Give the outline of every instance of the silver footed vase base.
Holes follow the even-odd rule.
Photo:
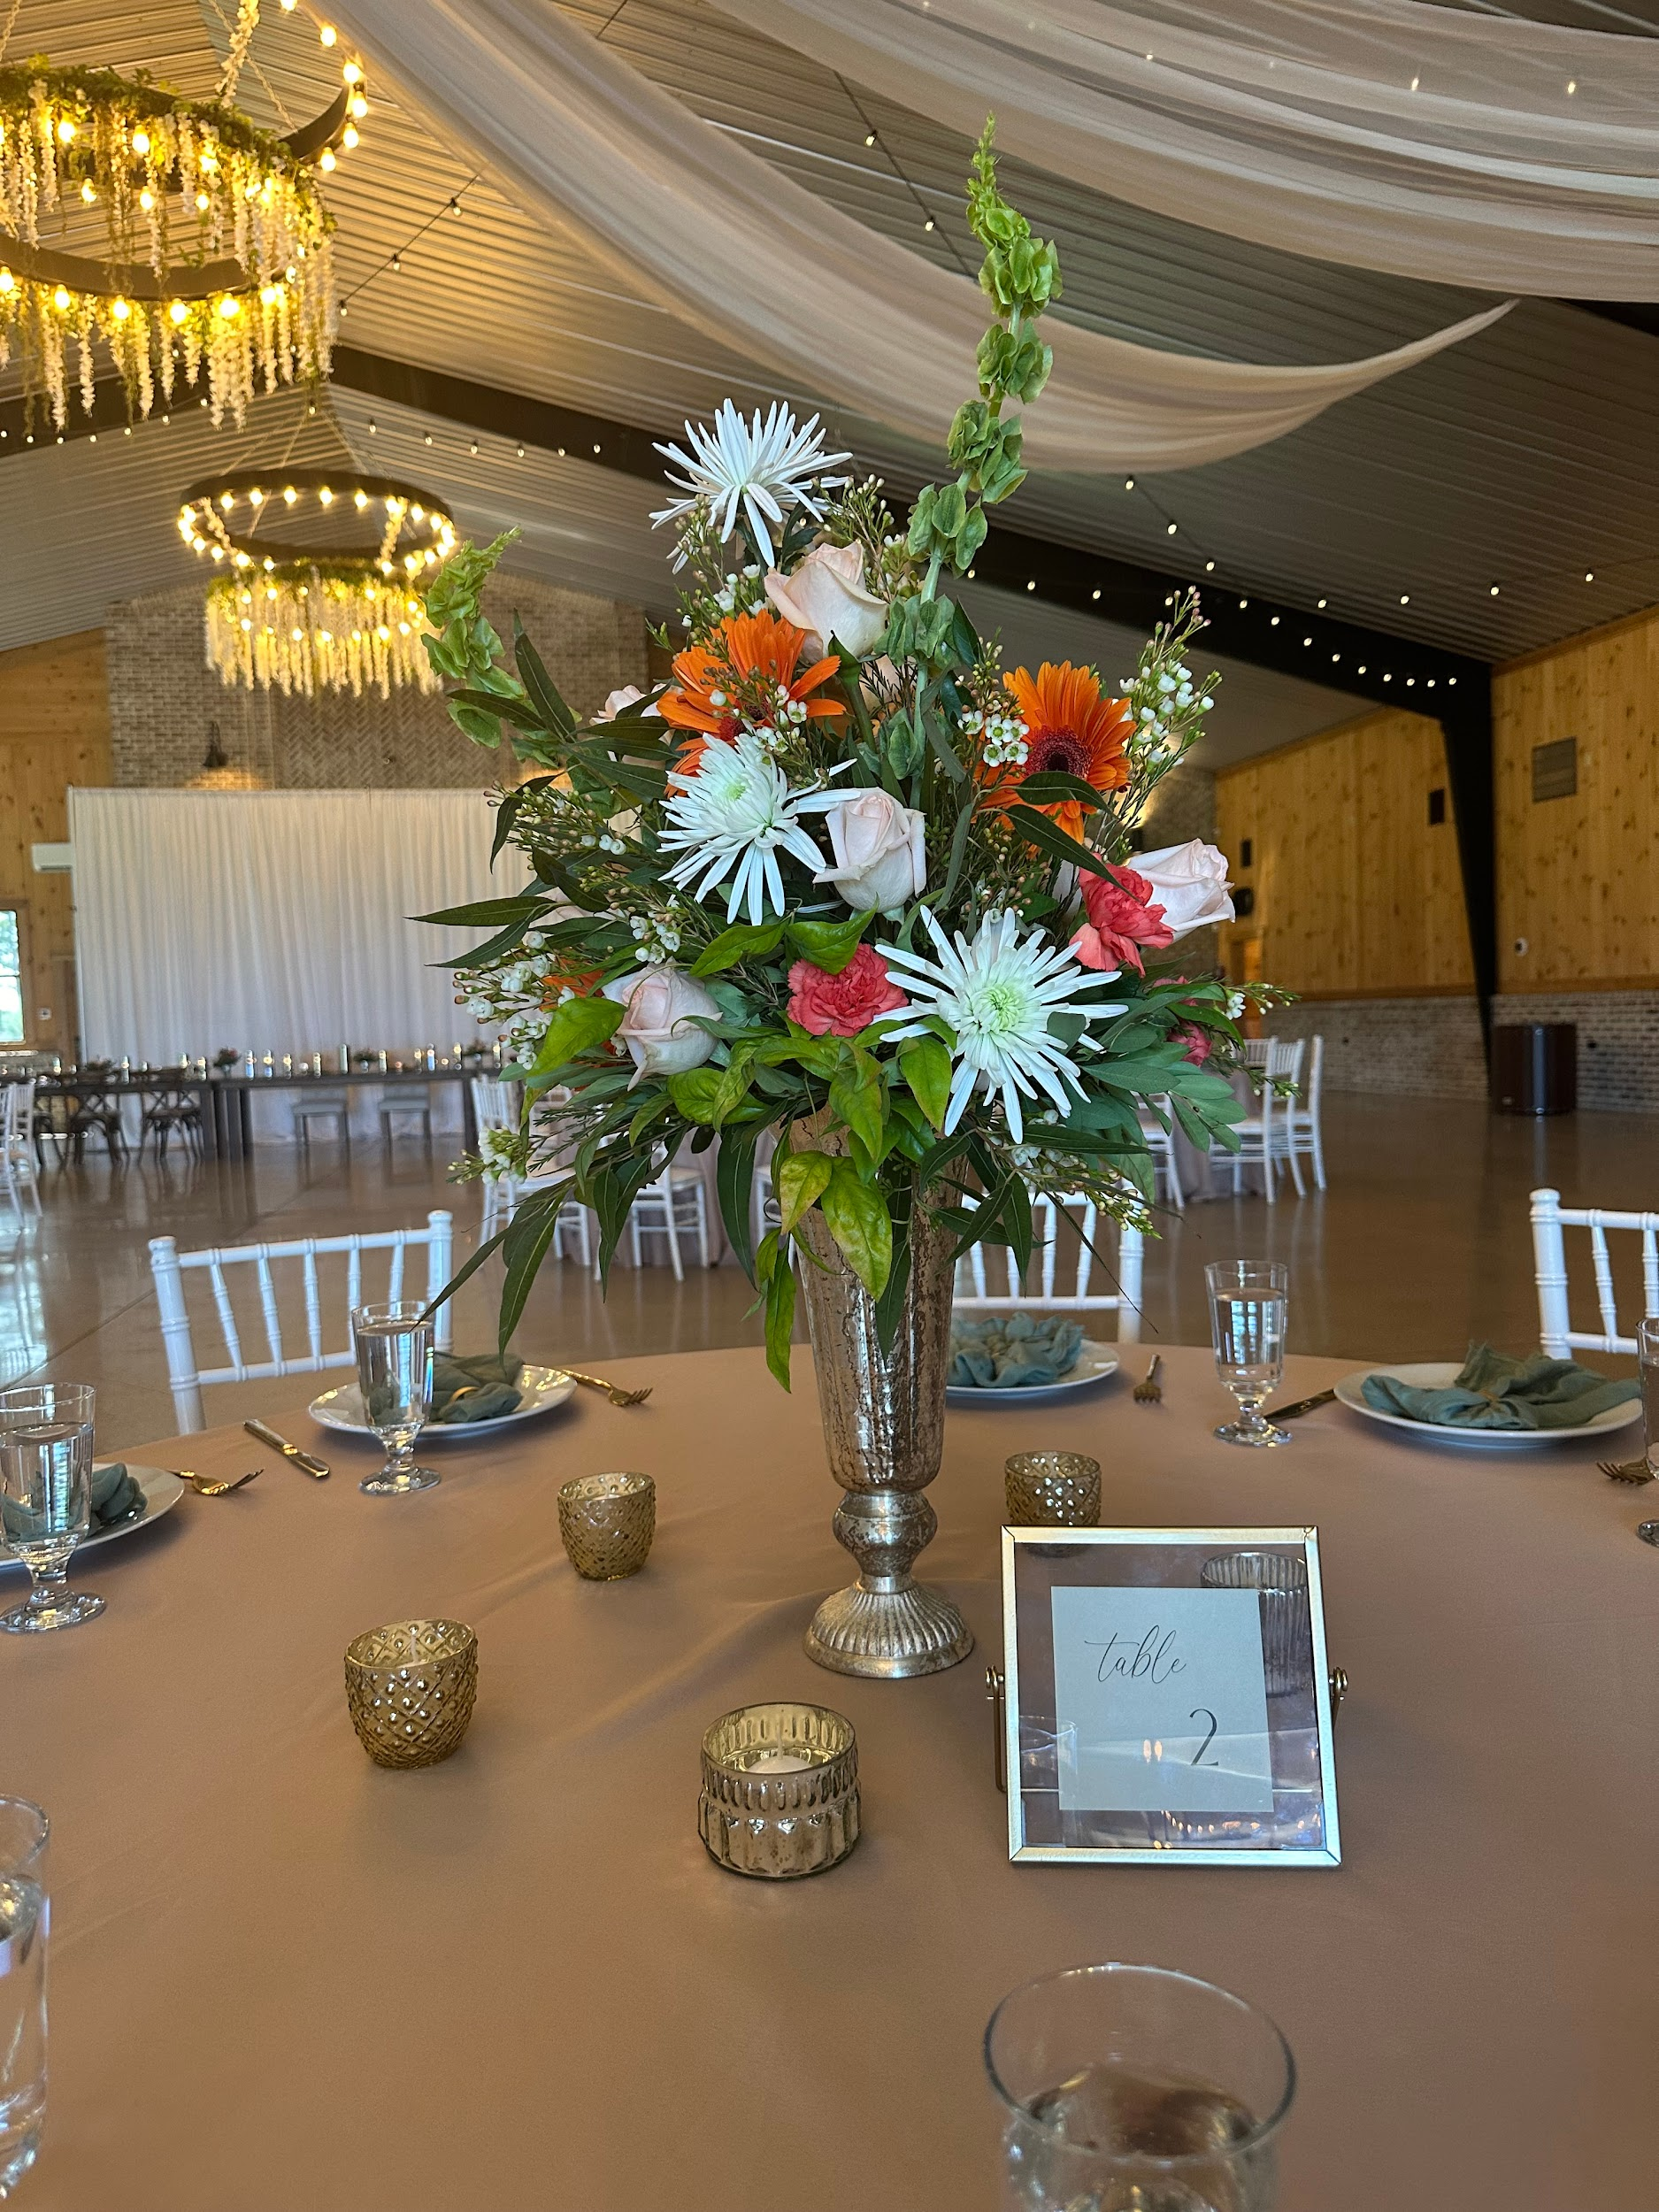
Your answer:
[[[863,1570],[857,1581],[822,1601],[804,1638],[807,1655],[834,1672],[879,1678],[903,1678],[943,1671],[967,1657],[974,1640],[956,1606],[943,1594],[912,1578],[910,1565],[938,1529],[934,1509],[920,1493],[874,1488],[844,1496],[833,1517],[833,1533]]]
[[[947,1670],[968,1656],[975,1640],[956,1605],[940,1591],[905,1577],[888,1588],[861,1579],[826,1599],[818,1608],[804,1639],[807,1655],[823,1668],[844,1674],[887,1679],[906,1678]]]

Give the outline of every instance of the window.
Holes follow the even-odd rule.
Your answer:
[[[1240,841],[1239,857],[1239,864],[1241,869],[1250,868],[1253,864],[1253,841],[1249,838],[1245,838]]]
[[[25,1036],[19,916],[16,909],[0,909],[0,1042],[21,1042]]]
[[[1434,787],[1428,792],[1428,822],[1431,826],[1443,825],[1446,820],[1446,791],[1444,787]]]

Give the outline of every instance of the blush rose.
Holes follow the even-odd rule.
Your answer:
[[[825,811],[835,865],[814,876],[814,883],[832,885],[853,910],[890,910],[920,895],[926,883],[926,818],[920,811],[908,809],[879,787],[841,791]]]
[[[888,605],[865,588],[862,547],[818,545],[810,550],[791,575],[772,569],[764,580],[767,597],[777,612],[806,634],[805,653],[818,658],[827,654],[832,635],[850,654],[862,659],[883,635],[887,623]]]
[[[715,1041],[691,1017],[718,1019],[720,1007],[702,983],[671,964],[651,964],[605,985],[604,995],[625,1007],[624,1018],[614,1035],[634,1060],[636,1071],[628,1087],[633,1087],[647,1076],[685,1072],[706,1063],[715,1049]]]
[[[787,974],[791,992],[787,1013],[801,1026],[816,1035],[855,1036],[884,1014],[902,1009],[908,1002],[892,980],[887,962],[874,948],[860,942],[849,965],[834,975],[804,960],[795,962]]]
[[[1195,839],[1183,844],[1137,856],[1139,874],[1150,885],[1152,895],[1161,902],[1165,921],[1177,939],[1195,928],[1234,918],[1234,909],[1229,893],[1227,860],[1218,849]]]

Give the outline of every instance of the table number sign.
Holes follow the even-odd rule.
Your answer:
[[[1317,1532],[1308,1529],[1029,1529],[1004,1531],[1005,1719],[1010,1858],[1038,1861],[1338,1865],[1340,1849]]]

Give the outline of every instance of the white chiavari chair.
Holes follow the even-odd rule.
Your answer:
[[[976,1244],[957,1263],[952,1310],[967,1313],[1037,1310],[1064,1312],[1117,1311],[1118,1342],[1139,1341],[1144,1242],[1141,1232],[1130,1225],[1118,1225],[1118,1281],[1112,1291],[1090,1289],[1102,1218],[1094,1203],[1081,1193],[1055,1198],[1033,1193],[1032,1202],[1033,1235],[1031,1263],[1022,1275],[1011,1249],[999,1248],[1005,1268],[1006,1291],[991,1289],[987,1247]],[[1079,1233],[1079,1254],[1070,1288],[1057,1288],[1059,1229],[1062,1212],[1076,1223]]]
[[[642,1187],[635,1198],[628,1223],[632,1262],[636,1269],[643,1263],[641,1240],[645,1235],[662,1234],[666,1241],[675,1281],[685,1279],[680,1240],[684,1236],[695,1236],[701,1266],[712,1265],[707,1187],[700,1166],[666,1163],[656,1179]]]
[[[361,1257],[366,1251],[388,1253],[386,1299],[403,1297],[406,1254],[411,1248],[426,1248],[426,1298],[434,1299],[449,1279],[453,1222],[449,1211],[434,1210],[424,1227],[180,1252],[173,1236],[152,1238],[149,1246],[170,1383],[180,1432],[196,1432],[207,1426],[201,1394],[204,1385],[265,1379],[354,1365],[349,1317],[352,1309],[365,1302]],[[185,1271],[206,1271],[228,1359],[226,1365],[199,1368],[185,1291]],[[246,1359],[227,1271],[245,1266],[254,1273],[267,1355],[264,1360]],[[285,1344],[279,1311],[276,1266],[296,1261],[303,1295],[305,1351],[293,1354]],[[344,1256],[344,1344],[325,1347],[321,1282],[317,1262],[325,1256]],[[452,1306],[446,1301],[434,1316],[436,1346],[448,1350],[452,1340]]]
[[[1306,1079],[1287,1103],[1286,1125],[1291,1160],[1305,1157],[1311,1162],[1317,1187],[1322,1191],[1327,1187],[1322,1141],[1322,1100],[1325,1041],[1321,1033],[1310,1038]]]
[[[35,1080],[32,1077],[11,1080],[4,1085],[4,1116],[0,1122],[0,1174],[4,1175],[7,1194],[21,1226],[25,1216],[21,1194],[26,1187],[36,1215],[42,1210],[35,1144]]]
[[[1246,1055],[1248,1064],[1261,1069],[1264,1078],[1255,1112],[1233,1125],[1241,1143],[1236,1153],[1213,1141],[1208,1156],[1213,1166],[1231,1169],[1233,1194],[1239,1194],[1243,1168],[1260,1165],[1267,1202],[1276,1202],[1276,1163],[1287,1164],[1298,1195],[1305,1194],[1300,1161],[1289,1141],[1288,1099],[1281,1094],[1279,1086],[1299,1086],[1307,1041],[1254,1040],[1247,1041]],[[1261,1048],[1260,1059],[1251,1056],[1257,1046]]]
[[[1161,1179],[1170,1202],[1177,1210],[1185,1210],[1185,1197],[1175,1150],[1176,1125],[1169,1096],[1164,1095],[1156,1101],[1169,1125],[1147,1116],[1141,1117],[1141,1132],[1154,1162],[1156,1174]]]
[[[1637,1336],[1621,1333],[1607,1232],[1635,1233],[1640,1238],[1644,1316],[1659,1316],[1659,1212],[1562,1207],[1558,1190],[1544,1187],[1530,1194],[1541,1349],[1554,1357],[1569,1357],[1577,1349],[1636,1355]],[[1588,1233],[1601,1333],[1578,1331],[1571,1326],[1565,1228],[1585,1228]]]

